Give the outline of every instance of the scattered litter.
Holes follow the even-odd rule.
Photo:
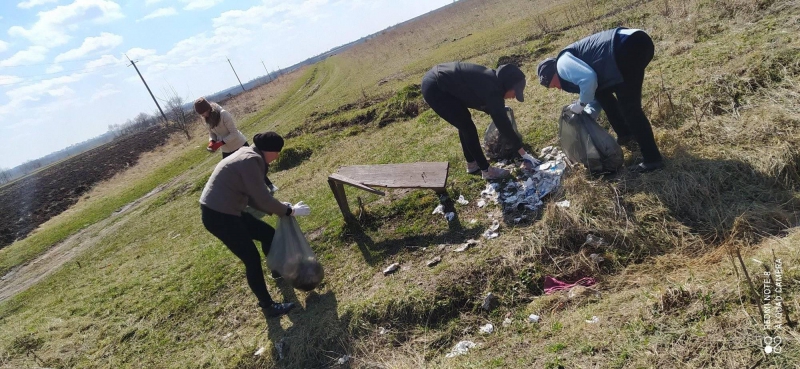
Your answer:
[[[545,294],[551,294],[551,293],[563,290],[567,290],[577,285],[579,285],[587,287],[595,284],[596,282],[593,278],[589,277],[585,277],[573,283],[569,283],[560,281],[550,276],[545,276],[544,284],[544,288]]]
[[[478,345],[471,341],[459,341],[453,348],[450,353],[446,354],[445,358],[450,358],[465,354],[471,349]]]
[[[441,204],[437,206],[432,213],[433,214],[444,214],[444,205]]]
[[[486,201],[482,199],[477,202],[477,206],[480,208],[482,208],[486,206]]]
[[[383,270],[383,274],[386,275],[388,275],[398,270],[400,266],[400,264],[398,263],[393,263],[385,269]]]
[[[569,200],[564,200],[562,201],[556,202],[556,206],[563,208],[569,208],[571,204]]]
[[[507,327],[511,325],[513,322],[514,321],[510,318],[505,318],[502,324],[504,326],[502,327]]]
[[[453,212],[449,212],[445,214],[445,217],[449,223],[451,221],[455,218],[455,213]]]
[[[497,231],[500,227],[500,225],[499,220],[494,220],[492,224],[488,229],[488,230],[493,231]]]
[[[588,234],[586,239],[585,244],[596,247],[603,247],[608,246],[608,244],[603,238],[590,234]]]
[[[466,198],[462,195],[460,195],[456,202],[462,205],[468,205],[469,203],[469,201],[465,199]]]
[[[351,360],[351,356],[347,355],[345,355],[343,356],[337,360],[337,364],[339,365],[343,365]]]
[[[449,198],[447,194],[448,193],[442,193],[438,196],[440,203],[442,203],[446,202]]]
[[[481,306],[482,309],[486,311],[490,311],[496,307],[499,303],[498,299],[493,293],[489,292],[485,298]]]
[[[436,257],[428,261],[426,264],[428,267],[432,267],[438,264],[443,259],[439,256]]]
[[[538,323],[540,320],[540,316],[535,314],[530,314],[528,318],[528,322],[531,323]]]
[[[483,233],[483,237],[487,239],[493,239],[499,237],[499,234],[490,230],[488,230]]]
[[[594,253],[592,254],[590,254],[589,258],[595,263],[599,264],[600,263],[605,260],[604,259],[604,258],[598,254]]]
[[[383,335],[389,332],[388,331],[387,329],[383,327],[379,327],[378,332],[379,335]]]
[[[591,324],[595,324],[599,322],[599,318],[596,316],[592,316],[592,318],[588,320],[585,320],[586,323]]]
[[[467,240],[465,244],[464,244],[460,247],[454,250],[456,252],[461,252],[465,251],[469,248],[478,244],[479,243],[477,240],[471,239],[469,240]]]
[[[472,219],[468,222],[471,224],[473,224],[477,223],[477,220],[476,219]]]
[[[264,347],[260,347],[254,354],[254,356],[261,356],[266,350],[266,348]]]
[[[488,323],[485,325],[480,327],[480,332],[484,334],[490,334],[494,331],[494,327],[493,324],[489,323]]]

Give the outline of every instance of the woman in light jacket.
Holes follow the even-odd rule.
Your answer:
[[[243,146],[249,146],[243,133],[237,129],[232,115],[227,111],[222,108],[219,104],[207,101],[204,96],[194,102],[195,111],[202,116],[209,132],[209,142],[207,150],[214,152],[218,150],[222,150],[222,158],[226,157]]]

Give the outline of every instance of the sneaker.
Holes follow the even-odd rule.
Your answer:
[[[261,309],[263,314],[267,319],[281,316],[289,313],[295,306],[295,304],[290,302],[288,303],[276,303],[274,302],[269,304],[265,307],[262,306]]]
[[[482,178],[486,180],[496,180],[505,178],[510,176],[510,171],[497,167],[491,166],[486,171],[482,171]]]
[[[663,161],[656,161],[658,162],[646,163],[641,163],[628,167],[628,170],[635,173],[644,173],[654,171],[660,169],[662,169],[665,165]]]
[[[477,162],[472,161],[474,162],[467,162],[467,173],[470,174],[477,174],[480,170],[480,168],[477,163]]]

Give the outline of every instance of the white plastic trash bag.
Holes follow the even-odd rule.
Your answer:
[[[324,271],[294,217],[279,217],[277,222],[276,231],[267,258],[267,264],[269,269],[277,272],[296,289],[310,292],[320,284],[324,276]]]

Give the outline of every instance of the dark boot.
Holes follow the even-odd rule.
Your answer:
[[[267,319],[281,316],[286,314],[295,307],[295,304],[290,302],[288,303],[280,303],[272,302],[264,304],[259,303],[263,314]]]
[[[282,278],[282,276],[276,271],[272,270],[271,273],[271,278],[274,280],[278,280]]]

